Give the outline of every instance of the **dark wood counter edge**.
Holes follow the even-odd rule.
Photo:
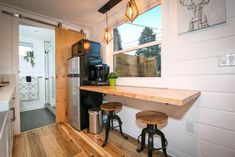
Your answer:
[[[167,97],[151,96],[137,93],[133,93],[122,91],[112,91],[116,89],[109,89],[109,91],[106,90],[108,89],[102,89],[102,86],[82,86],[81,85],[80,90],[84,90],[89,91],[96,92],[100,93],[113,95],[127,97],[132,98],[149,101],[161,103],[167,104],[171,105],[182,106],[189,103],[198,98],[201,94],[201,92],[197,90],[179,89],[160,88],[145,87],[131,86],[117,86],[120,87],[138,88],[149,89],[161,89],[178,90],[182,90],[194,92],[196,93],[186,98],[181,100],[182,99],[168,98]],[[107,87],[109,86],[104,86]],[[93,89],[90,89],[91,88]]]

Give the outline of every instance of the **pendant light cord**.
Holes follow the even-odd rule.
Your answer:
[[[108,13],[106,11],[106,26],[108,29]]]

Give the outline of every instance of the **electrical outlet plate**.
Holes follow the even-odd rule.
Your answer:
[[[228,54],[224,54],[219,56],[219,66],[223,67],[226,66],[235,66],[235,53],[232,53]]]

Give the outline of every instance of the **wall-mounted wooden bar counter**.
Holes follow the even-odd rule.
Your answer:
[[[105,94],[109,94],[113,95],[126,97],[144,100],[151,101],[168,104],[181,106],[186,104],[194,100],[200,96],[201,92],[199,91],[191,90],[177,89],[157,88],[138,87],[126,86],[117,86],[113,87],[109,86],[81,86],[80,89],[83,90],[101,93]]]

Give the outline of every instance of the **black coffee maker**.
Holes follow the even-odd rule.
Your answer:
[[[94,64],[89,66],[89,71],[90,75],[89,76],[89,80],[91,85],[107,85],[109,84],[108,81],[109,67],[107,64]]]

